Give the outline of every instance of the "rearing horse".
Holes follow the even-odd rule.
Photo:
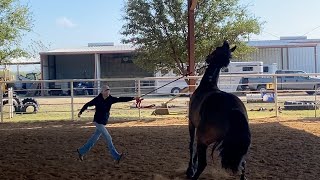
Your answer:
[[[220,71],[222,67],[227,67],[230,62],[231,54],[237,47],[230,48],[228,43],[226,40],[221,47],[217,47],[211,54],[207,56],[206,61],[208,65],[200,83],[190,99],[189,110],[189,126],[190,142],[189,146],[190,152],[190,159],[188,168],[186,173],[188,178],[197,179],[203,171],[207,165],[206,152],[209,145],[214,143],[212,152],[217,149],[221,158],[221,163],[223,168],[231,170],[234,173],[238,172],[241,165],[243,169],[242,170],[241,179],[245,179],[244,174],[245,162],[243,158],[246,155],[251,142],[251,136],[248,121],[247,111],[242,101],[237,96],[220,90],[217,85]],[[194,149],[194,142],[196,136],[197,149]]]

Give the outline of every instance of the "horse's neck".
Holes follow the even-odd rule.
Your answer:
[[[218,90],[219,89],[217,84],[218,84],[219,75],[221,67],[213,66],[207,68],[205,74],[204,74],[200,83],[198,87],[199,90],[199,88],[204,90],[205,89],[214,89]]]

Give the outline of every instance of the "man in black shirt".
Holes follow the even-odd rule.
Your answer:
[[[95,112],[93,121],[96,127],[96,129],[94,133],[83,146],[77,149],[78,154],[81,161],[83,160],[83,156],[93,147],[98,140],[101,135],[105,138],[106,142],[107,142],[108,148],[113,158],[119,163],[122,157],[123,157],[123,153],[118,153],[112,142],[112,139],[108,131],[105,126],[108,122],[110,111],[112,104],[119,102],[127,102],[133,100],[140,100],[139,96],[135,98],[133,97],[114,97],[110,95],[110,90],[109,86],[105,85],[106,86],[103,86],[100,94],[90,101],[84,105],[78,114],[79,118],[83,112],[90,106],[95,106]]]

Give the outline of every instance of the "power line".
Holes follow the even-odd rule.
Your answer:
[[[281,37],[279,36],[264,30],[261,32],[263,32],[270,35],[279,39]]]
[[[310,31],[302,35],[304,36],[319,28],[320,28],[320,25],[314,28]]]

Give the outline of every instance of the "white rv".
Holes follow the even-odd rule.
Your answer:
[[[157,89],[156,93],[160,95],[179,94],[183,89],[188,87],[188,85],[185,80],[185,77],[176,75],[172,70],[165,74],[160,73],[162,72],[157,72],[154,76],[158,78],[155,81],[155,88],[160,88],[158,89]],[[173,81],[175,82],[172,82]]]
[[[220,75],[219,79],[218,86],[222,91],[231,92],[236,92],[237,90],[241,90],[241,86],[242,78],[245,77],[240,75],[250,74],[261,74],[265,73],[266,74],[270,74],[274,73],[277,69],[277,64],[275,63],[268,65],[264,65],[263,62],[259,61],[251,61],[249,62],[230,62],[229,66],[226,68],[222,69]]]
[[[228,92],[236,92],[241,84],[242,79],[244,74],[261,74],[263,73],[270,74],[274,73],[277,69],[277,64],[265,65],[264,66],[263,62],[257,61],[252,61],[250,62],[231,62],[227,68],[222,69],[220,75],[219,79],[218,86],[221,90]],[[154,81],[155,88],[159,88],[156,93],[160,95],[177,94],[181,92],[184,88],[189,87],[184,78],[177,80],[175,80],[183,76],[178,76],[172,71],[168,72],[170,73],[165,74],[161,74],[161,72],[157,72],[154,76],[158,78]],[[200,76],[196,83],[197,86],[202,78]],[[161,86],[165,86],[160,89]]]

